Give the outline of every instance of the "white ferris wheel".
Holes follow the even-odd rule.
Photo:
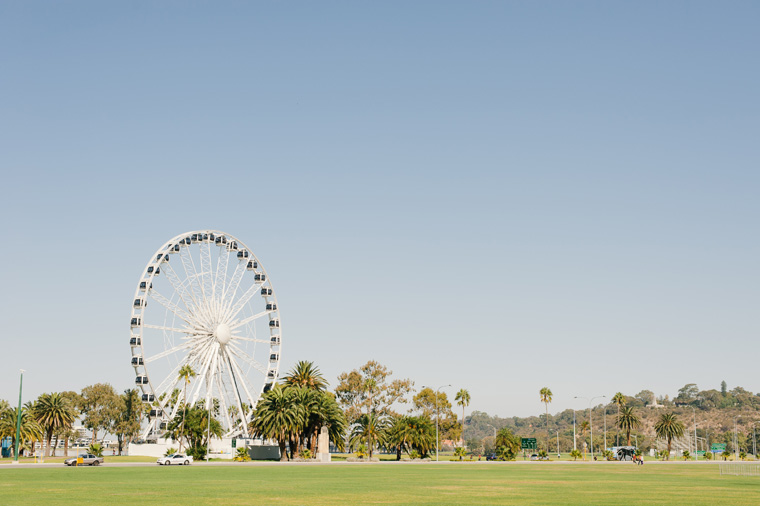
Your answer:
[[[189,406],[203,399],[206,406],[214,406],[226,437],[246,433],[251,413],[261,393],[270,389],[278,376],[281,345],[281,327],[276,296],[266,271],[251,250],[235,237],[217,230],[201,230],[178,235],[167,242],[153,254],[142,272],[133,300],[130,327],[131,362],[136,374],[136,385],[141,389],[143,402],[151,404],[149,422],[143,434],[145,439],[160,436],[179,410],[184,395]],[[188,364],[196,375],[187,382],[179,377],[179,370]]]

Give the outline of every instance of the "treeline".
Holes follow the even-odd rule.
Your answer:
[[[757,436],[753,422],[757,421],[760,408],[760,395],[738,387],[729,390],[724,380],[719,389],[700,390],[696,384],[690,383],[678,390],[678,395],[671,399],[667,395],[658,397],[650,390],[643,390],[633,395],[619,393],[607,396],[605,403],[598,403],[592,407],[590,416],[587,407],[580,406],[575,411],[568,409],[558,413],[524,417],[500,417],[477,411],[472,412],[465,420],[465,438],[469,450],[487,453],[495,451],[494,431],[506,427],[522,437],[536,437],[540,442],[540,447],[548,449],[550,453],[558,451],[567,452],[574,448],[573,421],[575,414],[575,446],[580,448],[583,443],[590,445],[591,435],[589,429],[583,434],[580,428],[584,422],[593,424],[594,449],[627,444],[626,434],[617,426],[621,408],[629,408],[641,423],[631,430],[632,442],[643,450],[659,447],[655,426],[664,413],[672,413],[686,427],[686,436],[693,438],[696,422],[696,435],[700,442],[700,450],[703,444],[724,443],[732,453],[734,449],[734,420],[738,434],[738,450],[750,454],[756,449]]]

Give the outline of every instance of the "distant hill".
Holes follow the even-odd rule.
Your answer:
[[[740,387],[728,390],[724,381],[720,390],[699,390],[696,384],[686,384],[672,400],[667,396],[656,398],[653,392],[645,389],[633,396],[625,395],[625,405],[632,407],[642,422],[642,426],[631,434],[631,443],[646,451],[651,447],[657,447],[654,428],[657,419],[663,412],[674,412],[684,424],[690,440],[681,442],[685,448],[693,444],[695,417],[698,446],[700,450],[708,443],[726,443],[728,449],[733,450],[734,423],[736,419],[740,449],[753,454],[753,422],[760,421],[760,394],[755,394]],[[465,439],[470,448],[485,452],[492,448],[494,428],[508,427],[520,437],[537,437],[541,448],[546,444],[546,430],[547,422],[545,414],[535,416],[502,418],[475,411],[465,418]],[[606,446],[615,446],[617,431],[616,427],[617,405],[611,404],[598,404],[592,410],[594,448],[604,448],[604,431],[606,418]],[[558,440],[560,449],[564,452],[573,449],[573,410],[569,409],[555,414],[549,414],[548,425],[550,436],[549,452],[556,452]],[[583,440],[590,442],[590,433],[581,438],[580,423],[589,420],[588,409],[575,410],[576,422],[576,442],[579,449]],[[621,445],[626,444],[625,434],[621,432],[618,439]]]

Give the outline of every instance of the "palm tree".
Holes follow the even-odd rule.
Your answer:
[[[430,419],[424,416],[400,416],[393,419],[392,423],[387,428],[383,439],[385,446],[396,450],[396,460],[400,460],[402,451],[406,451],[408,453],[413,449],[419,452],[422,457],[426,456],[435,445],[434,425]]]
[[[632,407],[623,407],[616,420],[616,424],[619,429],[623,429],[626,433],[627,439],[627,446],[630,446],[631,431],[641,426],[641,420],[634,412]]]
[[[42,441],[42,428],[28,408],[22,406],[20,414],[20,422],[19,447],[25,442],[29,440],[32,444],[37,441]],[[2,412],[0,416],[0,439],[7,437],[12,438],[12,446],[15,447],[17,437],[17,433],[16,429],[18,412],[18,408],[9,408]]]
[[[621,406],[625,405],[626,401],[625,395],[618,391],[612,398],[612,402],[617,405],[617,416],[619,420],[620,414],[620,410]],[[616,434],[616,446],[619,446],[619,429]]]
[[[658,438],[663,438],[667,440],[667,458],[669,461],[672,439],[683,436],[685,428],[683,423],[679,420],[675,414],[676,413],[663,413],[655,424],[655,431]]]
[[[287,375],[283,379],[286,386],[298,386],[314,390],[321,391],[325,390],[328,383],[324,378],[318,367],[315,366],[313,362],[303,361],[299,361]]]
[[[386,418],[373,413],[369,413],[359,417],[355,424],[350,437],[350,444],[352,447],[363,440],[367,441],[369,456],[371,460],[374,447],[383,441],[383,437],[388,426]]]
[[[286,445],[289,435],[301,428],[303,415],[303,408],[294,402],[294,396],[291,389],[286,389],[279,385],[275,385],[272,389],[260,398],[253,415],[253,419],[248,429],[257,436],[277,440],[280,449],[281,461],[287,460]]]
[[[583,456],[584,462],[586,459],[586,450],[587,444],[585,440],[585,434],[589,431],[590,425],[588,421],[589,420],[584,420],[584,421],[580,423],[579,428],[581,433],[581,437],[583,441]]]
[[[546,445],[546,450],[548,454],[549,448],[549,437],[548,420],[549,422],[548,415],[548,403],[552,402],[552,394],[551,390],[547,387],[543,387],[540,391],[541,402],[545,403],[546,409],[546,430],[547,434]]]
[[[50,457],[51,445],[53,435],[68,429],[72,426],[75,419],[75,412],[73,408],[59,392],[41,394],[34,407],[34,416],[43,430],[47,444],[45,452],[46,457]]]
[[[465,389],[460,389],[455,396],[455,400],[460,407],[461,405],[463,414],[461,424],[461,446],[464,447],[464,426],[465,416],[464,418],[465,408],[470,404],[471,398],[469,391]]]
[[[179,450],[180,454],[182,451],[182,444],[183,442],[181,434],[184,432],[184,428],[185,420],[187,414],[186,395],[186,388],[190,383],[192,378],[196,377],[196,374],[192,367],[188,364],[184,364],[179,370],[178,379],[183,382],[183,416],[182,427],[180,431]]]

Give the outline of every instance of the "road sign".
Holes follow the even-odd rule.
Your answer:
[[[236,443],[237,441],[234,437],[232,440],[232,447],[233,449],[236,448]]]
[[[537,442],[536,438],[521,438],[521,449],[537,449]]]
[[[717,444],[713,443],[711,446],[711,452],[714,454],[719,454],[723,453],[726,449],[726,444]]]

